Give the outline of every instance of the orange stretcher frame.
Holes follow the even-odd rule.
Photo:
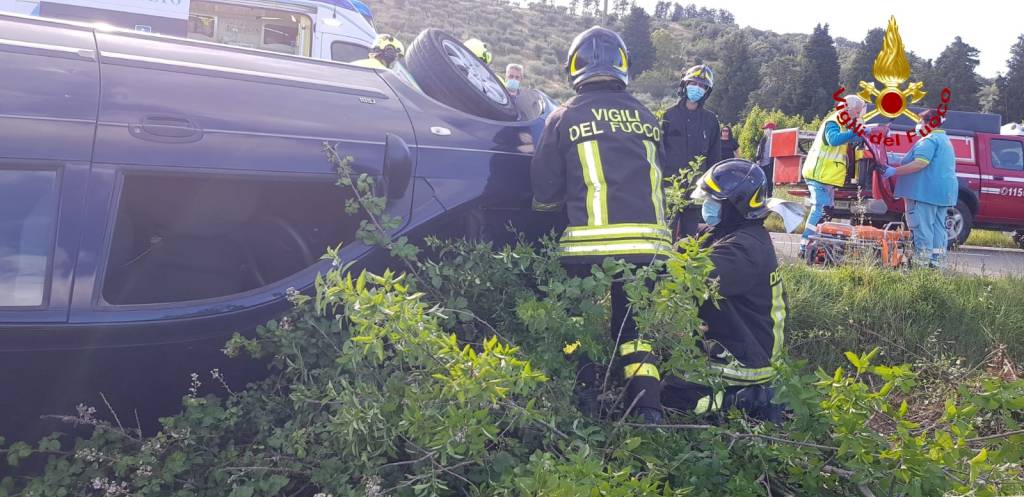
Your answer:
[[[811,265],[841,265],[849,255],[855,253],[866,253],[875,255],[884,266],[894,268],[909,267],[912,233],[900,222],[887,223],[884,228],[877,228],[872,226],[827,222],[818,225],[815,233],[810,236],[805,253],[807,263]]]

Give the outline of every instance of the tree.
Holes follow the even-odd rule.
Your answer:
[[[644,8],[634,6],[623,20],[622,38],[629,50],[631,60],[629,66],[630,76],[636,76],[651,68],[654,64],[656,54],[651,35],[651,18]]]
[[[882,50],[885,33],[880,27],[869,30],[863,41],[859,45],[850,64],[842,70],[842,82],[848,92],[856,92],[860,81],[873,82],[873,63],[878,54]]]
[[[999,87],[1004,84],[1004,77],[1000,74],[998,74],[994,82],[984,85],[979,93],[979,104],[982,112],[991,113],[1001,113],[996,110],[996,106],[999,92]]]
[[[720,9],[718,12],[717,22],[723,24],[735,24],[735,16],[729,11],[725,9]]]
[[[619,17],[625,16],[630,8],[630,0],[615,0],[613,11]]]
[[[794,93],[796,100],[790,103],[789,107],[810,121],[814,116],[825,115],[834,104],[832,95],[839,87],[839,65],[837,52],[833,40],[828,31],[828,24],[823,25],[818,24],[804,46],[800,58],[800,80],[798,91]]]
[[[672,3],[665,1],[658,1],[655,7],[655,11],[654,18],[662,20],[668,19],[669,11]]]
[[[580,0],[571,0],[569,1],[568,10],[569,14],[575,16],[580,5]]]
[[[761,77],[761,85],[750,97],[750,103],[765,109],[779,109],[788,114],[794,114],[798,112],[791,106],[798,100],[794,95],[797,91],[800,83],[799,60],[794,56],[781,56],[762,66]]]
[[[1002,115],[1005,122],[1019,122],[1024,120],[1024,33],[1018,37],[1016,44],[1011,47],[1010,56],[1007,62],[1008,70],[1005,76],[997,79],[997,93],[992,110]]]
[[[685,17],[685,12],[683,7],[679,3],[674,3],[672,9],[670,20],[673,22],[678,22]]]
[[[957,36],[951,44],[947,46],[935,61],[931,72],[925,83],[925,88],[928,93],[926,100],[927,106],[932,107],[940,103],[942,89],[948,87],[952,94],[952,99],[949,105],[951,109],[976,112],[980,110],[979,95],[981,83],[975,71],[979,63],[979,50],[962,41],[961,37]]]
[[[711,109],[716,112],[722,122],[733,123],[738,121],[741,114],[746,108],[749,97],[760,85],[759,67],[754,60],[749,48],[749,40],[743,31],[738,31],[722,39],[719,45],[719,61],[715,88],[712,93],[708,104]]]

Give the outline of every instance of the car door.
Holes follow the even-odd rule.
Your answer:
[[[0,247],[0,326],[33,323],[53,323],[66,321],[81,224],[81,204],[87,182],[95,130],[99,77],[94,38],[90,30],[64,26],[46,21],[0,17],[0,61],[3,83],[0,87]],[[5,335],[4,345],[31,336]]]
[[[981,153],[988,153],[985,161],[992,165],[987,171],[983,171],[981,183],[981,213],[989,220],[999,222],[1019,221],[1021,208],[1024,203],[1024,140],[1016,137],[994,138],[987,140],[988,150]]]
[[[85,214],[98,223],[105,218],[107,229],[87,234],[83,244],[96,254],[81,271],[91,275],[76,286],[72,322],[164,321],[241,313],[280,303],[288,289],[310,287],[317,272],[326,268],[317,260],[327,247],[342,243],[342,258],[353,261],[369,249],[353,239],[359,221],[345,212],[345,192],[336,185],[337,173],[325,155],[324,143],[332,144],[343,157],[350,157],[353,171],[381,177],[389,144],[402,143],[415,151],[415,139],[405,108],[375,71],[343,64],[176,40],[172,41],[130,34],[97,33],[103,77],[93,173],[108,180],[109,191],[95,190]],[[390,213],[406,219],[411,208],[412,185],[389,203]]]

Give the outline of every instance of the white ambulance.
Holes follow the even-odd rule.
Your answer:
[[[365,58],[376,35],[370,10],[361,0],[0,0],[0,11],[96,23],[104,23],[117,27],[322,59],[348,62]]]

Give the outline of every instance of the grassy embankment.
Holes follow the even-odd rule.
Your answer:
[[[956,274],[948,275],[926,270],[916,270],[908,273],[855,264],[837,268],[819,269],[791,263],[784,268],[790,307],[787,343],[791,353],[821,366],[843,364],[842,352],[869,350],[875,346],[882,347],[888,361],[933,364],[963,358],[970,366],[984,363],[991,352],[1004,345],[1008,356],[1018,368],[1024,364],[1024,306],[1020,305],[1020,295],[1024,295],[1024,278],[989,279],[982,277]]]

